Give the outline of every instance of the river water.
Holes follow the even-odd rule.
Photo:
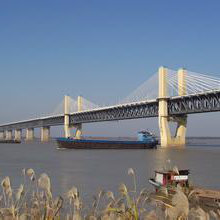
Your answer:
[[[137,177],[138,189],[146,187],[151,188],[147,179],[154,175],[154,170],[160,169],[169,163],[165,161],[170,160],[172,164],[182,169],[190,169],[191,173],[191,179],[194,184],[215,189],[220,189],[220,138],[192,138],[187,140],[188,144],[184,149],[168,149],[132,150],[58,150],[55,142],[43,144],[36,142],[32,143],[12,144],[0,144],[0,180],[5,176],[11,177],[12,186],[17,187],[22,183],[22,176],[21,172],[23,168],[33,168],[37,175],[46,172],[51,178],[53,194],[58,195],[59,194],[63,195],[74,185],[80,190],[82,197],[86,200],[90,200],[100,189],[109,190],[116,192],[120,183],[125,183],[131,187],[132,183],[131,177],[127,175],[128,168],[134,168]]]

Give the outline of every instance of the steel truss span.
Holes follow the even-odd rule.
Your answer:
[[[220,111],[220,91],[215,91],[217,92],[212,92],[204,94],[191,95],[187,96],[170,98],[168,101],[168,111],[169,115],[189,114],[200,113],[211,112]]]
[[[154,100],[156,101],[150,102],[146,102],[138,103],[131,105],[125,105],[103,109],[78,113],[71,115],[70,120],[70,124],[86,123],[104,121],[122,120],[139,118],[158,117],[158,101]],[[204,93],[179,97],[168,98],[168,113],[170,116],[174,116],[189,114],[211,112],[220,111],[220,91],[215,92]]]
[[[156,101],[150,102],[144,102],[126,105],[117,106],[113,107],[108,107],[110,108],[96,110],[78,113],[76,113],[70,116],[70,124],[87,123],[103,121],[109,121],[120,120],[133,119],[142,118],[153,117],[157,117],[158,115],[158,101],[154,100]]]

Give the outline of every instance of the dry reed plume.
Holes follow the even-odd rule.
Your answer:
[[[114,193],[110,191],[100,191],[94,198],[91,208],[87,208],[83,203],[77,188],[74,186],[68,191],[64,197],[60,197],[54,198],[51,191],[51,182],[49,177],[45,172],[38,177],[37,177],[33,169],[22,170],[22,174],[24,178],[23,183],[15,190],[11,188],[10,177],[5,177],[1,182],[2,190],[0,194],[0,220],[79,220],[83,219],[90,220],[168,220],[187,220],[197,220],[220,219],[220,209],[216,208],[216,209],[205,210],[196,203],[190,204],[190,200],[194,199],[193,191],[186,195],[180,186],[173,188],[174,193],[170,194],[166,188],[162,188],[158,193],[148,191],[147,189],[143,189],[139,192],[137,191],[136,176],[134,171],[131,167],[128,171],[128,175],[131,176],[133,185],[131,190],[123,183],[120,184],[119,189],[119,196],[115,197]],[[174,167],[174,170],[178,171],[177,167]]]

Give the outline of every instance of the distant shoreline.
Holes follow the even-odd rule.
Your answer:
[[[208,136],[193,136],[189,137],[186,137],[186,139],[199,139],[197,138],[204,139],[220,139],[220,137],[214,137],[210,136],[212,137]]]

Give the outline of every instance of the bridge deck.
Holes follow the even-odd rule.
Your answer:
[[[86,123],[106,121],[122,120],[153,117],[158,117],[158,100],[153,100],[149,101],[146,101],[113,106],[75,113],[70,114],[70,124]],[[168,98],[168,112],[170,116],[173,116],[183,114],[190,114],[210,112],[220,111],[220,90],[203,93],[183,96],[172,97]],[[20,129],[41,127],[46,126],[56,126],[64,124],[64,115],[58,115],[56,116],[51,116],[40,118],[33,119],[17,122],[0,125],[0,131],[15,129]]]

